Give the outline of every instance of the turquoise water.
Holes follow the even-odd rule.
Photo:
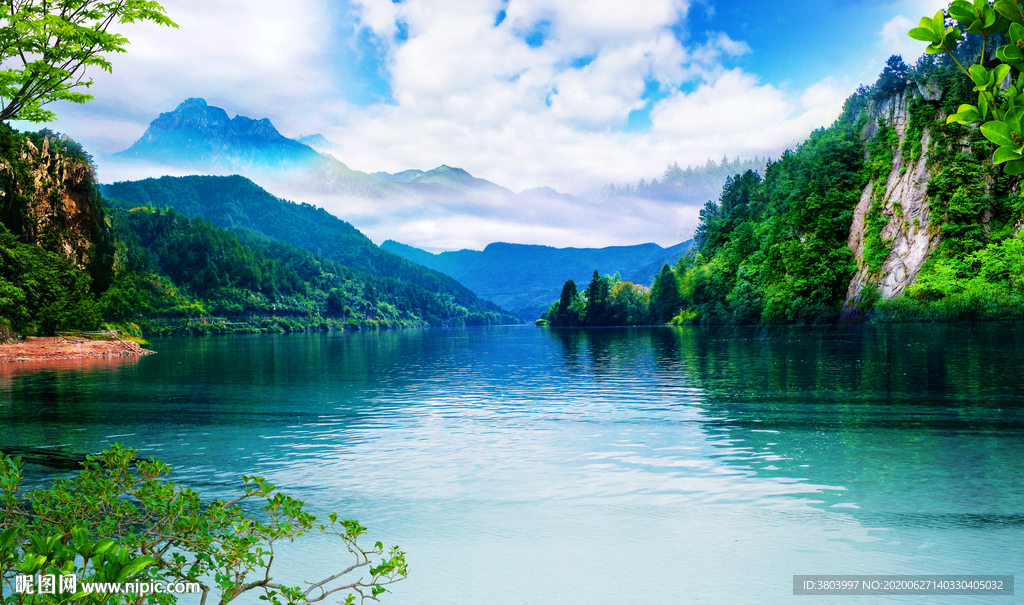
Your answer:
[[[400,544],[409,556],[411,576],[382,598],[383,603],[521,604],[600,603],[924,603],[937,597],[794,597],[793,574],[1018,574],[1022,571],[1024,536],[1024,324],[989,324],[980,326],[872,327],[849,330],[629,329],[559,331],[522,327],[156,340],[157,356],[102,362],[0,367],[0,446],[54,445],[85,453],[111,442],[126,442],[177,467],[176,478],[212,497],[235,495],[241,474],[261,474],[320,514],[334,510],[364,522],[371,539]],[[331,541],[316,539],[288,550],[275,577],[289,581],[318,580],[348,563]],[[943,603],[1010,603],[1019,597],[941,597]],[[49,471],[36,468],[30,480],[42,481]]]

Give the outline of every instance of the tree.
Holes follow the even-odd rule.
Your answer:
[[[354,520],[341,520],[333,512],[325,525],[303,509],[304,503],[277,492],[273,486],[260,477],[243,477],[243,494],[231,501],[204,501],[198,493],[165,480],[170,470],[163,462],[136,460],[134,449],[116,445],[88,459],[78,476],[55,479],[51,488],[25,492],[21,489],[20,459],[0,458],[0,604],[129,603],[175,603],[174,594],[154,592],[144,597],[139,594],[141,585],[192,583],[200,587],[202,605],[206,605],[211,589],[220,594],[219,604],[223,605],[250,591],[262,592],[261,598],[271,603],[307,604],[320,601],[336,593],[347,594],[346,605],[377,599],[386,586],[407,577],[405,554],[396,546],[389,549],[380,564],[374,565],[369,557],[386,553],[381,541],[369,550],[357,542],[366,529]],[[315,532],[338,537],[353,556],[353,561],[337,574],[303,587],[282,585],[271,575],[277,541],[292,540]],[[52,594],[9,593],[20,584],[16,578],[33,575],[61,577],[60,588]],[[104,595],[87,592],[92,582],[132,582],[136,590]],[[239,502],[262,501],[263,520],[248,516]],[[331,584],[350,572],[369,574]]]
[[[16,119],[37,122],[54,121],[56,115],[42,107],[49,103],[63,100],[83,104],[94,97],[75,89],[88,88],[94,82],[86,77],[86,69],[92,67],[111,72],[113,66],[102,53],[123,52],[129,41],[119,34],[108,32],[110,25],[148,21],[177,28],[176,24],[167,17],[161,5],[152,0],[6,0],[0,4],[0,66],[7,67],[0,72],[0,121]]]
[[[566,313],[571,305],[578,297],[578,289],[573,279],[568,279],[563,286],[558,305],[558,315],[560,316]]]
[[[608,313],[608,300],[610,292],[610,287],[609,280],[600,276],[597,270],[595,269],[590,283],[586,291],[586,311],[584,319],[585,324],[589,326],[598,325],[603,325],[609,320]]]
[[[874,96],[877,99],[883,99],[896,93],[900,93],[906,88],[908,81],[909,68],[904,62],[900,55],[892,55],[886,62],[886,66],[875,85]]]
[[[1018,76],[1017,82],[1004,90],[1002,84],[1012,69],[1024,70],[1024,10],[1018,0],[997,0],[991,5],[985,0],[955,0],[949,5],[948,14],[940,10],[932,17],[922,17],[918,26],[907,33],[910,37],[930,44],[925,49],[929,55],[946,54],[975,85],[973,89],[978,95],[977,105],[961,104],[956,113],[947,116],[947,123],[970,124],[979,123],[982,134],[997,147],[992,158],[993,164],[1004,164],[1003,173],[1010,175],[1024,174],[1024,78]],[[977,63],[968,68],[957,58],[957,49],[965,34],[981,38],[981,48]],[[1004,33],[1009,42],[995,51],[999,64],[990,69],[985,67],[990,58],[986,49],[989,38]],[[960,25],[963,30],[947,25],[947,19]]]
[[[650,314],[659,321],[664,323],[670,321],[682,306],[684,301],[680,295],[677,279],[675,274],[666,263],[654,280],[650,295]]]
[[[612,287],[610,294],[611,320],[616,325],[638,325],[647,323],[650,294],[642,286],[626,281],[620,281]]]

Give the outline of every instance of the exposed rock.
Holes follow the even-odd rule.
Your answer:
[[[5,214],[3,223],[25,243],[36,244],[71,259],[81,268],[86,268],[92,260],[97,234],[103,230],[103,213],[95,192],[93,168],[87,161],[64,153],[51,145],[51,139],[47,135],[39,148],[26,136],[16,157],[29,171],[21,172],[7,160],[0,158],[0,197],[4,202]]]
[[[943,94],[943,91],[937,82],[930,80],[919,82],[917,82],[917,90],[919,95],[928,101],[940,101]]]
[[[926,193],[928,181],[931,176],[926,165],[929,136],[926,130],[922,135],[922,152],[917,161],[904,157],[902,146],[909,124],[909,94],[904,94],[886,100],[868,109],[871,119],[865,129],[865,140],[869,140],[878,131],[878,119],[886,121],[896,130],[900,143],[894,153],[892,168],[887,177],[882,200],[882,216],[890,220],[881,233],[883,240],[891,244],[890,253],[878,274],[872,274],[863,259],[866,216],[871,209],[874,181],[867,184],[855,209],[848,242],[859,267],[848,288],[842,319],[852,319],[862,291],[869,282],[877,284],[882,298],[890,299],[900,295],[916,278],[922,266],[941,241],[938,230],[930,229],[930,211]]]

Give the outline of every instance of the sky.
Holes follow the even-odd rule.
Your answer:
[[[200,97],[234,115],[270,119],[286,137],[320,133],[339,146],[338,158],[354,169],[369,172],[456,166],[515,191],[542,186],[592,198],[601,185],[659,178],[668,164],[701,165],[709,158],[775,157],[838,117],[844,99],[862,83],[872,84],[891,54],[902,54],[911,65],[925,46],[906,37],[906,31],[943,4],[924,0],[882,1],[799,0],[792,2],[691,0],[305,0],[163,0],[167,13],[180,27],[176,30],[143,22],[118,28],[131,42],[126,53],[112,56],[113,73],[92,72],[94,100],[84,105],[52,104],[60,120],[46,126],[79,140],[96,157],[101,182],[148,175],[104,172],[104,156],[128,148],[161,112],[172,111],[184,98]]]

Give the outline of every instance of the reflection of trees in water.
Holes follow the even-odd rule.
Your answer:
[[[897,514],[901,523],[951,523],[952,511],[976,511],[957,522],[976,524],[981,516],[999,524],[1024,522],[1024,485],[1024,442],[1024,389],[1017,378],[1019,360],[1024,349],[1024,324],[990,324],[969,326],[928,325],[809,329],[676,329],[678,358],[687,377],[706,392],[706,412],[727,419],[735,437],[741,435],[752,453],[771,452],[780,457],[773,475],[810,478],[813,483],[847,486],[848,492],[835,494],[833,500],[858,503],[856,517]]]
[[[978,325],[901,325],[806,328],[658,328],[647,330],[552,330],[552,335],[562,346],[566,367],[599,376],[638,357],[650,357],[656,369],[649,378],[653,390],[683,381],[699,397],[706,434],[731,454],[720,457],[721,462],[780,479],[806,479],[815,484],[843,486],[848,490],[812,495],[826,505],[849,503],[862,508],[841,509],[865,520],[903,526],[1001,523],[1024,524],[1024,387],[1018,378],[1024,343],[1024,324],[982,324]],[[733,456],[738,448],[749,455]]]

